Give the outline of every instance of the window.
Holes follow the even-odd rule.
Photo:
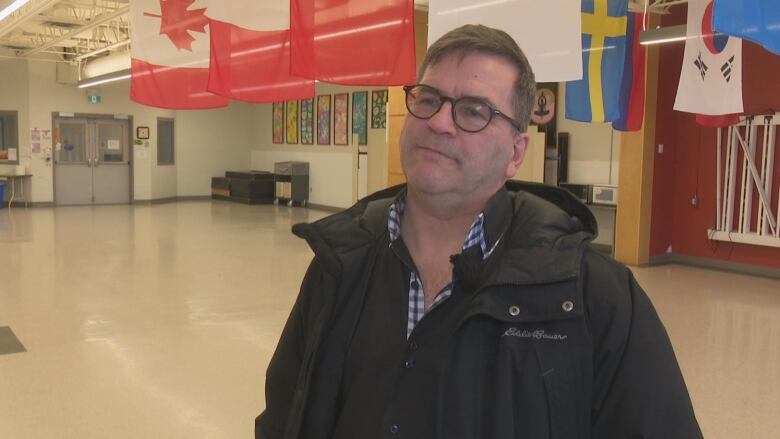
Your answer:
[[[158,134],[157,141],[157,151],[158,165],[174,165],[174,120],[167,118],[158,118],[157,129]]]
[[[16,111],[0,111],[0,162],[7,162],[18,163],[18,120]]]

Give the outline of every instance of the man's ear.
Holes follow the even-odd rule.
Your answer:
[[[506,170],[506,178],[511,178],[515,176],[525,157],[529,144],[530,138],[527,133],[519,133],[519,132],[514,135],[512,147],[512,156]]]

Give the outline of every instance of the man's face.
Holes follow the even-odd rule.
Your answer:
[[[528,142],[527,134],[518,132],[508,121],[495,116],[484,130],[474,133],[465,132],[457,127],[452,118],[451,103],[445,102],[437,114],[426,120],[407,115],[400,139],[400,149],[402,166],[410,188],[429,195],[453,195],[462,198],[466,201],[486,199],[502,186],[506,179],[514,176],[524,156]],[[517,68],[503,58],[488,54],[472,53],[460,60],[457,54],[451,55],[428,67],[419,82],[435,88],[444,96],[455,98],[466,96],[481,98],[508,116],[515,117],[511,106],[513,86],[518,73]]]

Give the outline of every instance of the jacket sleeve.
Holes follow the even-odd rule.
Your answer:
[[[283,439],[303,360],[306,343],[307,328],[312,326],[311,309],[318,306],[317,301],[319,295],[314,292],[322,283],[323,271],[315,258],[309,266],[301,286],[300,292],[286,323],[274,354],[267,368],[265,386],[266,408],[255,420],[255,439]]]
[[[697,439],[702,437],[684,380],[667,333],[648,297],[625,266],[588,251],[585,260],[585,297],[593,342],[594,373],[592,411],[592,438],[670,439]]]

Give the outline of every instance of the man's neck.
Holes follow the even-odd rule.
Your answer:
[[[402,223],[401,232],[407,246],[414,253],[415,249],[426,248],[437,249],[447,255],[458,253],[471,225],[485,206],[490,197],[482,199],[470,201],[439,196],[430,196],[415,191],[410,188],[407,193],[407,200]]]

